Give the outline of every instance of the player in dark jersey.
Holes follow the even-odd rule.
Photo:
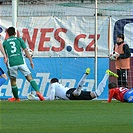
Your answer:
[[[4,72],[0,66],[0,86],[1,86],[6,82],[7,78],[6,74]]]
[[[133,88],[131,89],[130,89],[123,87],[117,87],[116,83],[112,82],[111,83],[110,82],[108,86],[109,90],[109,95],[108,102],[112,102],[111,101],[113,98],[117,100],[122,102],[126,102],[133,103]]]

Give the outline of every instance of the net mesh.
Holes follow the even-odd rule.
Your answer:
[[[84,0],[84,2],[82,4],[80,0],[45,0],[41,1],[31,0],[22,0],[18,2],[18,16],[49,16],[53,15],[55,16],[74,15],[78,16],[82,15],[93,16],[95,13],[95,4],[93,0]],[[99,0],[98,3],[98,11],[99,15],[108,16],[119,16],[128,15],[128,16],[132,15],[133,8],[132,7],[132,0],[111,0],[113,1],[107,0]],[[4,2],[7,0],[3,0],[3,2],[1,5],[0,16],[3,17],[7,16],[11,16],[12,12],[11,11],[12,7],[11,6],[11,2]],[[11,1],[9,0],[8,0],[6,1]]]
[[[28,46],[30,43],[31,49],[34,49],[34,57],[51,57],[49,58],[43,58],[41,62],[45,62],[43,66],[42,64],[40,68],[37,61],[39,60],[35,60],[36,71],[32,73],[36,73],[38,71],[40,74],[43,68],[44,72],[48,72],[50,68],[53,73],[49,78],[56,75],[60,79],[64,77],[73,79],[74,77],[78,77],[78,81],[80,79],[83,73],[87,66],[91,66],[92,70],[90,76],[93,80],[94,78],[95,70],[93,61],[95,55],[94,51],[94,47],[95,19],[95,0],[19,0],[18,3],[18,9],[17,13],[18,19],[17,27],[19,31],[23,30],[20,35],[26,42]],[[131,19],[133,15],[132,0],[98,0],[98,33],[101,39],[99,45],[100,50],[98,50],[99,57],[103,57],[108,58],[108,47],[112,48],[108,44],[109,39],[107,35],[109,31],[111,35],[112,37],[114,28],[109,30],[108,24],[109,18],[110,16],[114,22],[120,19],[126,18]],[[46,47],[50,46],[51,46],[51,42],[57,43],[57,47],[59,47],[63,40],[57,39],[56,34],[58,32],[55,32],[59,27],[69,29],[68,31],[66,32],[59,33],[59,36],[66,40],[64,48],[65,50],[67,49],[66,45],[69,46],[76,44],[75,39],[77,35],[82,34],[82,37],[78,43],[79,48],[84,47],[84,52],[77,52],[74,56],[68,52],[60,53],[62,52],[51,53],[45,51],[45,56],[43,49],[41,49],[44,45],[40,48],[40,52],[38,54],[39,47],[42,43],[40,38],[43,37],[41,32],[44,32],[42,28],[51,28],[47,35],[51,37],[49,42],[45,43]],[[2,19],[11,23],[12,13],[12,9],[11,2],[3,0],[0,6],[0,18]],[[132,27],[133,27],[131,22],[129,25],[126,25],[126,30],[124,31],[127,41],[128,45],[132,48],[133,39],[131,35]],[[106,69],[106,65],[102,66],[105,62],[98,58],[98,80],[102,80],[101,79]],[[132,86],[132,75],[133,71],[132,60],[131,61],[131,67],[128,78],[129,82],[131,88]],[[91,54],[88,54],[86,48],[89,43],[93,44],[91,48]],[[115,71],[114,64],[113,62],[110,67]],[[47,24],[55,25],[54,29]],[[70,26],[73,32],[74,33],[70,32]],[[45,41],[50,38],[45,37]],[[112,39],[112,45],[114,45],[113,38]],[[110,24],[113,27],[115,23]],[[65,34],[69,33],[69,37]],[[94,80],[91,83],[94,85]],[[38,46],[34,48],[34,45]],[[56,58],[50,58],[54,56]],[[71,57],[67,59],[65,57]],[[55,60],[59,58],[61,60]],[[23,36],[25,33],[26,37]],[[61,82],[66,82],[65,80]],[[68,23],[69,28],[67,26]],[[50,47],[51,51],[52,47]],[[59,52],[61,48],[60,46]]]

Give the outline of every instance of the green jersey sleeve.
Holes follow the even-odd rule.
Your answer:
[[[21,43],[20,42],[22,49],[26,49],[27,47],[23,39],[19,38],[18,38]]]

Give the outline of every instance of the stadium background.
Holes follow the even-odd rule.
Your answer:
[[[60,79],[60,82],[69,87],[75,87],[82,76],[86,68],[89,67],[91,68],[91,72],[87,79],[83,89],[87,90],[90,89],[90,90],[94,89],[94,77],[95,69],[94,65],[95,61],[94,45],[95,21],[95,4],[89,0],[82,3],[82,5],[80,1],[63,1],[58,0],[54,1],[43,1],[45,2],[32,4],[25,2],[18,2],[18,21],[17,25],[18,29],[18,36],[22,37],[25,41],[28,47],[34,51],[34,58],[35,68],[31,69],[33,77],[37,82],[39,86],[42,93],[46,96],[49,92],[48,88],[49,86],[49,82],[52,77],[56,77]],[[110,61],[108,57],[109,52],[111,51],[116,39],[116,33],[124,33],[126,37],[126,41],[131,49],[133,48],[132,44],[133,40],[132,36],[133,34],[132,26],[133,21],[132,16],[132,6],[131,1],[104,1],[100,0],[98,4],[98,67],[98,77],[97,82],[99,83],[104,75],[105,71],[110,68],[113,71],[115,71],[114,62]],[[12,25],[11,16],[12,18],[11,9],[11,3],[7,2],[0,5],[0,26],[4,29],[1,35],[1,39],[3,40],[7,37],[4,31],[8,27]],[[21,74],[18,77],[19,96],[24,98],[32,89]],[[8,98],[12,96],[9,79],[1,88],[0,98]],[[132,87],[132,83],[133,79],[132,74],[133,74],[132,67],[132,57],[131,59],[131,68],[128,79],[129,83],[129,87]],[[108,94],[107,91],[107,85],[104,92],[100,97],[100,99],[107,99]],[[0,63],[2,68],[6,71],[6,67],[3,61],[2,56],[0,52]],[[67,50],[67,46],[72,46],[72,51],[68,52]],[[119,30],[114,30],[120,23],[121,27]],[[117,79],[111,78],[109,80],[115,80]]]

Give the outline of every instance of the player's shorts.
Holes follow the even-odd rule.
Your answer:
[[[27,76],[31,74],[31,73],[26,64],[21,64],[23,65],[11,66],[13,67],[8,67],[8,71],[10,78],[15,77],[16,78],[18,74],[18,70],[25,76]]]
[[[129,90],[124,94],[124,100],[125,102],[129,102],[133,103],[133,88]]]
[[[72,88],[70,89],[66,92],[66,96],[71,100],[92,100],[93,99],[90,94],[92,92],[88,91],[81,91],[81,94],[78,96],[74,96],[73,93],[76,88]]]
[[[5,73],[4,72],[2,69],[2,68],[0,68],[0,76]]]

